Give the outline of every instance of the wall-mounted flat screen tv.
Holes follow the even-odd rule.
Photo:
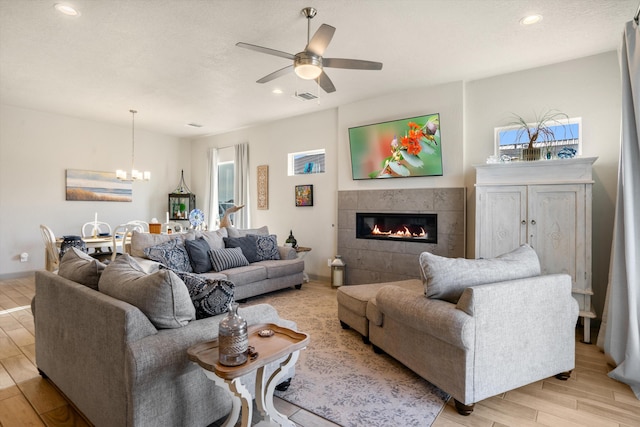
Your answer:
[[[427,115],[349,128],[349,138],[352,169],[353,180],[404,177],[435,176],[443,175],[439,113]]]

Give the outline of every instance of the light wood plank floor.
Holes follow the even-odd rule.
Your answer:
[[[466,417],[458,416],[451,401],[434,422],[433,427],[467,426],[471,427],[530,426],[572,426],[623,427],[640,426],[640,401],[636,399],[628,386],[607,377],[608,368],[603,355],[595,345],[580,344],[580,327],[576,334],[576,368],[568,381],[559,381],[552,377],[477,403],[473,415]],[[34,277],[0,280],[0,427],[25,426],[41,426],[60,427],[90,425],[83,418],[50,383],[39,376],[36,369],[34,327],[30,304],[35,288]],[[326,427],[335,425],[279,399],[276,406],[300,427]],[[327,286],[323,283],[312,282],[304,286]],[[593,331],[592,337],[596,337],[597,331]]]

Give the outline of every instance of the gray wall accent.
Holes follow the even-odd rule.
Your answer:
[[[338,252],[346,264],[346,284],[357,284],[387,282],[421,277],[418,262],[419,254],[426,251],[439,255],[450,257],[464,257],[465,253],[466,189],[462,188],[435,188],[380,190],[354,190],[338,192]],[[438,243],[434,244],[402,241],[391,241],[364,239],[356,239],[356,212],[401,213],[434,213],[438,215]]]

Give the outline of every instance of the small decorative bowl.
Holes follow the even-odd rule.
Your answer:
[[[270,337],[274,335],[274,331],[271,329],[265,329],[258,331],[258,335],[265,338]]]

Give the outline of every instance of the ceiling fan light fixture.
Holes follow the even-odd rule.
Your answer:
[[[322,58],[309,52],[300,52],[295,56],[294,63],[294,72],[301,78],[307,80],[312,80],[318,78],[322,72]]]

